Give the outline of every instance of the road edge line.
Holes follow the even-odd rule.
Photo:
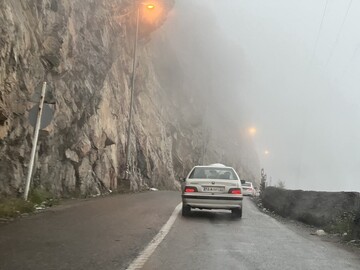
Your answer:
[[[144,249],[130,264],[126,269],[127,270],[132,270],[141,269],[147,261],[158,246],[161,243],[172,227],[180,211],[182,204],[183,203],[179,203],[175,208],[167,222],[165,223],[158,233],[150,242]]]

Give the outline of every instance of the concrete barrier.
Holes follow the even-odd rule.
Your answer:
[[[286,217],[303,222],[307,224],[325,228],[327,230],[332,232],[347,233],[353,238],[360,238],[360,193],[354,192],[324,192],[293,190],[289,190],[272,187],[267,187],[261,196],[262,203],[265,208],[278,214],[283,217]]]

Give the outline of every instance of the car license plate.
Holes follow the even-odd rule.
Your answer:
[[[225,188],[223,187],[217,187],[211,186],[209,187],[205,187],[203,188],[206,193],[206,191],[209,192],[221,192],[225,190]]]

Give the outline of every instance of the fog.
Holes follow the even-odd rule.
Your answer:
[[[244,135],[248,127],[256,127],[256,133],[252,136],[261,164],[268,176],[268,181],[275,186],[281,179],[287,188],[295,189],[336,191],[343,190],[351,190],[360,191],[360,105],[360,35],[358,29],[360,22],[360,1],[328,0],[320,1],[302,0],[177,0],[174,11],[170,14],[166,28],[172,32],[173,42],[180,47],[187,44],[182,50],[189,55],[182,58],[190,70],[194,67],[208,69],[209,61],[213,63],[214,73],[210,74],[212,90],[219,99],[226,100],[223,107],[239,130],[239,136]],[[193,46],[201,49],[203,62],[195,55],[191,55]],[[195,40],[183,40],[185,31],[188,36],[201,36]]]

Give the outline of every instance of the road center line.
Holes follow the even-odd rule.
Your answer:
[[[181,203],[177,205],[172,214],[168,220],[163,226],[158,233],[138,256],[137,258],[133,260],[131,264],[128,266],[127,270],[132,270],[141,269],[152,254],[165,237],[170,230],[174,223],[180,211],[182,204],[183,203]]]

